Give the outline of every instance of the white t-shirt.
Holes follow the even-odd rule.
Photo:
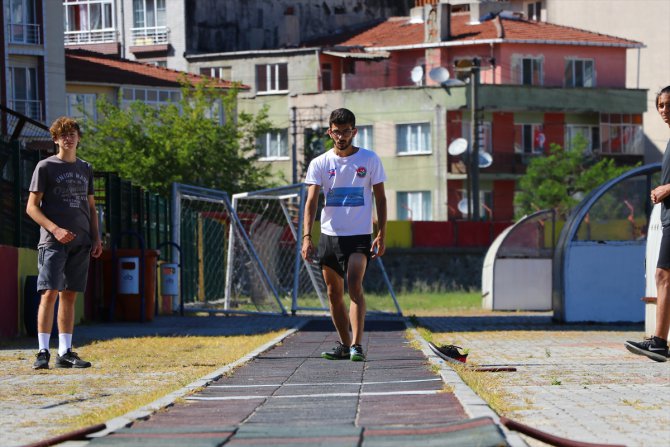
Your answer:
[[[373,191],[372,186],[384,182],[386,177],[381,161],[375,153],[366,149],[360,148],[355,154],[347,157],[338,157],[332,149],[312,160],[307,171],[305,183],[320,186],[325,196],[325,205],[321,214],[321,233],[333,236],[345,236],[371,234],[373,230],[372,218],[373,208]]]

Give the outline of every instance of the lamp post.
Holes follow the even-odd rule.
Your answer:
[[[471,188],[472,196],[468,201],[469,206],[473,220],[480,220],[479,191],[479,143],[478,139],[479,135],[478,108],[478,90],[480,74],[479,58],[474,58],[470,73],[471,113],[471,155],[469,160],[470,166],[469,168],[470,174],[469,178],[472,184]]]
[[[479,181],[480,158],[479,155],[479,124],[478,101],[478,89],[480,81],[480,62],[479,58],[473,58],[469,72],[471,121],[470,138],[470,146],[468,150],[467,145],[458,144],[454,153],[450,152],[453,156],[467,151],[466,189],[467,187],[467,213],[470,218],[474,220],[480,220]],[[432,80],[439,83],[450,94],[449,87],[463,86],[467,84],[457,79],[450,79],[449,71],[442,67],[436,67],[431,70],[429,74]],[[492,161],[489,155],[487,163],[482,166],[487,167]],[[466,143],[464,139],[462,143]]]

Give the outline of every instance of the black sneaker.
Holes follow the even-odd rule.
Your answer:
[[[655,336],[650,338],[646,338],[641,342],[626,341],[625,346],[632,353],[646,356],[655,361],[660,362],[664,362],[668,361],[669,353],[667,341]]]
[[[464,350],[460,346],[452,345],[443,345],[437,347],[438,351],[448,357],[459,361],[466,364],[468,354],[468,350]]]
[[[91,366],[90,362],[80,359],[78,355],[69,348],[66,353],[62,356],[58,355],[56,357],[55,366],[58,368],[87,368]]]
[[[351,346],[350,351],[350,360],[353,361],[364,361],[366,360],[365,355],[361,346],[356,344]]]
[[[331,351],[322,352],[320,357],[330,360],[336,360],[345,359],[349,358],[350,354],[350,348],[346,346],[339,342]]]
[[[33,369],[49,369],[49,365],[50,355],[49,351],[46,349],[41,349],[36,355],[36,359],[33,365]]]

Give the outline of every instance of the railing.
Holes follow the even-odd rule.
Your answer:
[[[26,100],[10,99],[8,102],[8,107],[19,113],[24,115],[37,121],[43,121],[42,108],[42,100]]]
[[[90,44],[103,43],[116,42],[118,33],[113,29],[108,29],[106,30],[95,30],[73,31],[66,31],[64,34],[64,45],[85,44]]]
[[[9,43],[14,44],[33,44],[37,45],[41,44],[41,37],[40,25],[36,24],[24,24],[19,23],[15,24],[9,24],[8,29]]]
[[[160,26],[156,27],[131,28],[132,41],[132,45],[137,46],[161,44],[165,44],[168,43],[168,39],[169,29],[164,26]]]

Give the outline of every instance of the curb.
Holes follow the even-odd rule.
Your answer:
[[[502,431],[506,439],[511,447],[530,447],[517,433],[511,431],[501,423],[500,418],[480,396],[476,394],[446,362],[434,354],[430,348],[427,341],[422,337],[411,321],[405,318],[405,324],[415,340],[420,343],[421,350],[428,359],[430,363],[439,367],[439,373],[444,383],[453,388],[453,394],[461,404],[470,418],[490,417]]]
[[[230,371],[252,360],[262,353],[272,348],[289,336],[300,330],[309,320],[304,320],[296,324],[293,328],[289,329],[274,339],[261,346],[235,361],[213,372],[202,377],[180,389],[175,391],[140,408],[105,422],[106,429],[88,435],[89,438],[103,437],[113,432],[128,426],[138,420],[146,419],[156,412],[162,409],[170,406],[178,399],[193,392],[193,391],[206,386],[217,380]]]

